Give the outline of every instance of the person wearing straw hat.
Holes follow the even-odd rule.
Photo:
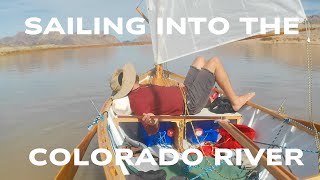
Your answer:
[[[209,103],[211,90],[214,86],[216,81],[230,101],[232,110],[237,111],[256,94],[254,92],[246,94],[242,96],[237,96],[234,92],[227,74],[223,66],[218,58],[212,58],[206,62],[203,57],[198,57],[191,65],[185,80],[184,83],[178,86],[173,86],[169,87],[153,85],[140,85],[139,80],[134,67],[132,64],[125,64],[122,69],[119,69],[114,72],[110,81],[110,86],[113,91],[112,96],[114,106],[118,114],[128,114],[143,115],[142,122],[147,124],[147,128],[145,127],[149,135],[154,134],[158,131],[159,125],[158,121],[150,116],[159,115],[182,115],[185,111],[185,106],[184,97],[181,91],[181,87],[186,90],[186,108],[190,114],[197,114]]]

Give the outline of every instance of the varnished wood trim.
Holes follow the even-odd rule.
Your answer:
[[[241,118],[241,116],[236,116],[228,117],[230,116],[220,117],[200,117],[186,116],[186,118],[184,118],[180,116],[152,116],[151,118],[159,119],[157,120],[160,122],[172,122],[176,123],[183,122],[185,123],[193,121],[205,121],[210,120],[214,121],[223,120],[228,120],[232,123],[234,124],[238,124]],[[142,116],[119,116],[119,117],[114,119],[115,122],[118,126],[119,124],[120,123],[127,123],[140,122],[139,119],[142,119]]]
[[[228,115],[226,116],[222,115],[212,116],[179,116],[174,116],[158,115],[154,115],[156,116],[151,116],[151,118],[157,118],[163,120],[168,120],[173,119],[171,120],[180,119],[186,119],[203,120],[210,120],[227,119],[235,119],[241,117],[241,115],[237,116]],[[120,115],[122,116],[118,116],[119,119],[142,119],[143,116],[126,116]]]
[[[271,115],[279,120],[284,121],[284,120],[289,118],[294,120],[304,125],[303,127],[302,125],[292,122],[290,122],[291,125],[296,127],[301,130],[307,132],[309,134],[314,136],[315,135],[314,131],[312,131],[306,127],[313,129],[313,127],[311,127],[310,122],[289,117],[288,115],[283,114],[279,114],[279,113],[275,111],[262,106],[254,103],[250,101],[248,101],[247,104],[248,105],[252,107],[260,110],[261,111]],[[320,125],[317,123],[315,123],[316,127],[319,128],[320,128]]]
[[[304,180],[319,180],[320,178],[320,174],[317,174],[317,175],[304,178]]]

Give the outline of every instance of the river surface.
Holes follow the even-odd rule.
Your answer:
[[[99,108],[111,94],[108,81],[113,71],[128,62],[133,63],[140,74],[153,67],[153,56],[151,46],[133,46],[129,47],[95,48],[89,48],[66,50],[42,51],[0,57],[0,158],[0,169],[1,179],[52,179],[60,168],[49,164],[40,168],[31,164],[28,159],[29,152],[35,148],[45,148],[50,152],[56,148],[63,148],[71,150],[76,146],[87,132],[86,126],[96,117],[97,113],[91,103],[91,98]],[[237,93],[243,93],[254,90],[257,94],[253,101],[272,109],[277,109],[285,98],[286,100],[284,106],[287,114],[300,118],[308,119],[307,83],[305,46],[296,44],[290,45],[265,45],[241,42],[221,47],[184,58],[167,64],[169,70],[185,75],[193,59],[198,55],[202,55],[207,58],[218,56],[226,67],[233,85]],[[313,119],[320,122],[320,46],[313,46]],[[80,167],[75,179],[104,179],[102,167],[92,165],[88,167]],[[86,154],[85,159],[89,158],[88,154],[98,147],[96,138],[94,138]],[[49,159],[48,156],[38,155],[38,159]]]

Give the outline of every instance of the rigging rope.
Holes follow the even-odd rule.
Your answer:
[[[257,141],[253,141],[253,142],[264,145],[268,145],[268,147],[276,147],[284,149],[297,149],[295,148],[290,147],[286,146],[283,146],[275,144],[268,143]],[[301,151],[309,153],[313,153],[318,154],[319,152],[320,151],[316,151],[304,149],[300,149]]]
[[[308,82],[308,115],[311,127],[313,127],[313,130],[315,134],[315,141],[318,152],[320,151],[320,147],[319,136],[318,131],[316,127],[312,116],[313,114],[313,106],[312,93],[313,95],[312,88],[313,84],[312,83],[312,56],[310,44],[311,42],[311,23],[307,20],[309,19],[305,19],[305,24],[307,40],[306,45],[307,64]],[[320,153],[318,153],[318,169],[320,173]]]
[[[287,119],[283,121],[281,127],[280,127],[278,132],[271,143],[272,144],[274,144],[277,139],[279,136],[283,128],[285,123],[289,123],[289,119]],[[267,149],[272,148],[270,147],[274,147],[270,145],[270,146],[267,147]]]
[[[281,114],[285,114],[285,112],[284,103],[285,103],[287,98],[285,98],[282,102],[278,110],[279,115],[281,112]]]
[[[137,7],[138,9],[144,0],[141,0]]]

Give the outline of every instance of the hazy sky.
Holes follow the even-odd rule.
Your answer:
[[[16,32],[25,30],[25,20],[30,17],[40,17],[42,20],[44,25],[46,25],[48,20],[52,17],[56,17],[60,20],[61,24],[66,23],[66,17],[83,17],[85,21],[85,27],[90,28],[88,24],[93,24],[93,17],[108,17],[111,19],[115,19],[122,16],[125,20],[130,18],[139,16],[135,10],[135,7],[139,4],[140,0],[0,0],[0,37],[10,36],[16,34]],[[320,14],[320,0],[302,0],[305,9],[307,14]],[[133,39],[135,37],[127,33],[125,34],[116,36],[121,40]]]

